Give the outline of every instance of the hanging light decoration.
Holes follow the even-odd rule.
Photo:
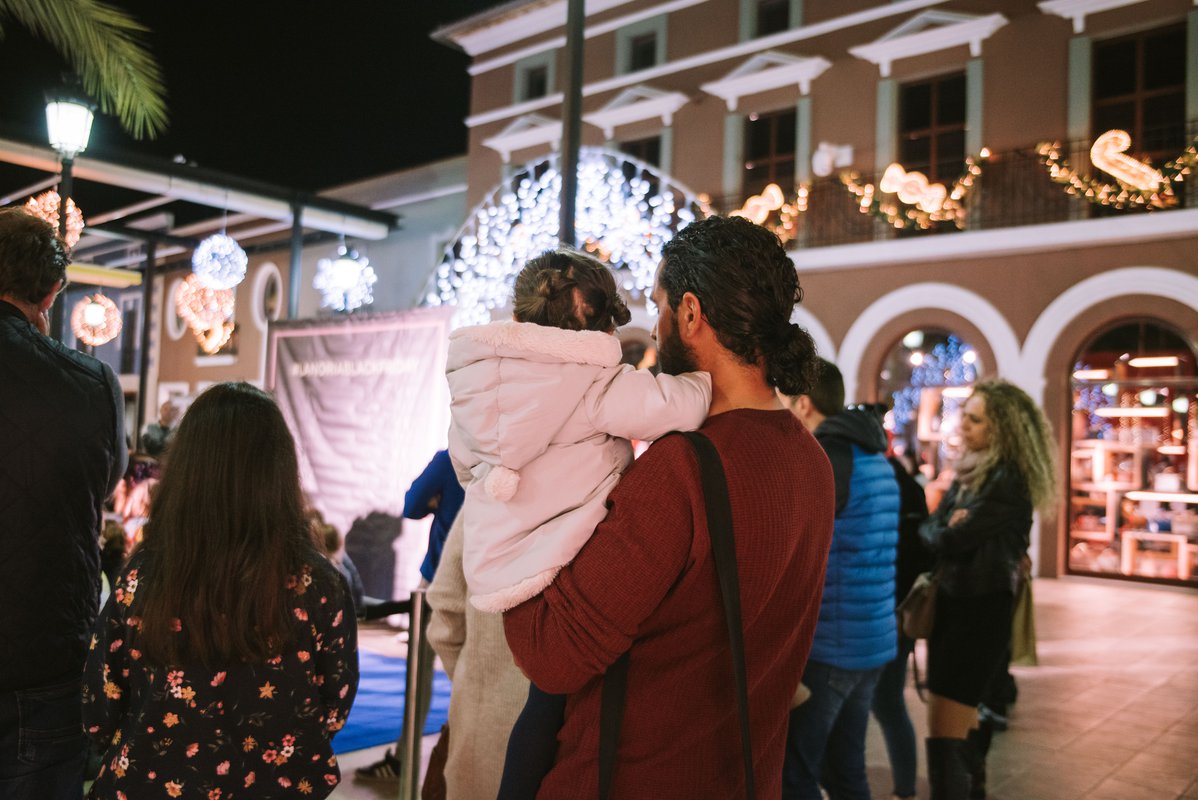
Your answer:
[[[321,307],[348,313],[373,302],[372,286],[377,282],[377,276],[366,257],[362,256],[355,250],[346,246],[343,241],[339,248],[337,257],[333,259],[319,259],[313,285],[322,295]]]
[[[1038,156],[1053,181],[1064,186],[1069,195],[1087,200],[1091,203],[1117,209],[1143,208],[1149,211],[1176,206],[1183,189],[1182,183],[1198,166],[1198,136],[1178,156],[1158,169],[1153,169],[1151,165],[1123,154],[1131,145],[1130,136],[1124,130],[1112,129],[1098,136],[1090,149],[1091,164],[1117,178],[1114,184],[1081,173],[1070,165],[1062,153],[1063,148],[1060,142],[1043,142],[1037,147]]]
[[[176,308],[179,315],[189,326],[204,352],[214,354],[227,344],[233,333],[235,327],[231,320],[235,305],[234,292],[230,289],[213,289],[202,282],[198,275],[192,274],[187,276],[180,285],[176,297]]]
[[[908,172],[897,162],[888,166],[878,184],[863,183],[861,175],[853,170],[841,173],[841,181],[855,198],[860,212],[881,218],[897,230],[930,229],[935,223],[950,222],[960,230],[966,227],[965,201],[991,152],[983,147],[979,154],[965,158],[965,170],[950,187],[940,183],[930,183],[925,175],[917,171]],[[897,201],[886,198],[884,194],[897,196]]]
[[[224,233],[217,233],[202,240],[193,254],[192,261],[193,273],[208,287],[215,290],[225,290],[234,288],[243,281],[246,275],[248,260],[246,253],[233,238]]]
[[[760,194],[748,197],[740,209],[731,212],[729,216],[743,217],[774,232],[785,246],[797,236],[797,222],[799,215],[807,210],[809,201],[810,187],[804,183],[795,187],[794,201],[788,202],[778,183],[769,183]]]
[[[98,293],[91,296],[85,296],[74,305],[71,315],[71,326],[76,338],[88,345],[94,347],[108,343],[118,336],[122,328],[122,319],[119,309],[113,301],[104,295]]]
[[[446,251],[426,290],[424,306],[456,305],[452,327],[489,322],[492,312],[509,304],[515,276],[530,257],[559,246],[560,154],[556,154],[527,165],[494,190],[472,213]],[[635,296],[649,293],[665,243],[689,223],[708,214],[696,195],[644,163],[621,153],[584,146],[579,155],[576,238],[586,250],[598,256],[616,270],[619,287]]]
[[[58,230],[61,199],[59,193],[52,189],[29,199],[24,207],[27,212],[44,220]],[[67,213],[66,235],[65,240],[69,247],[74,247],[79,240],[85,225],[83,215],[72,199],[68,198],[66,205]]]

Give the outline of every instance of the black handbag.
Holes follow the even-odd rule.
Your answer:
[[[696,432],[682,433],[692,445],[698,459],[714,563],[719,583],[730,641],[739,712],[747,800],[755,800],[755,784],[751,744],[748,697],[738,580],[731,512],[725,475],[720,457],[713,443],[705,436]],[[616,754],[626,695],[629,654],[625,652],[609,668],[605,676],[601,699],[599,743],[599,800],[609,800],[616,763]]]

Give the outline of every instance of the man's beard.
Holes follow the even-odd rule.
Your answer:
[[[658,353],[658,360],[662,372],[669,375],[677,375],[682,373],[699,371],[693,352],[682,340],[676,327],[671,327],[669,333],[659,342]]]

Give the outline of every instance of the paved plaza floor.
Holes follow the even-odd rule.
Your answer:
[[[1037,579],[1035,589],[1040,666],[1015,669],[1020,698],[1012,710],[1010,730],[995,737],[990,763],[992,800],[1145,800],[1198,799],[1198,592],[1092,579]],[[398,797],[397,788],[354,782],[353,767],[379,759],[383,746],[348,754],[341,761],[346,780],[331,796],[336,800],[373,800]],[[867,751],[871,785],[876,800],[888,800],[891,787],[888,764],[880,731],[871,721]],[[382,628],[364,628],[360,646],[391,655],[403,655],[392,631]],[[908,706],[922,739],[923,706],[913,687],[907,688]],[[927,798],[926,772],[921,750],[919,797]],[[425,759],[435,737],[424,740]],[[491,800],[487,798],[451,798],[455,800]]]

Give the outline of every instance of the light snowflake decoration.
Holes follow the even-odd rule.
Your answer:
[[[554,154],[522,169],[494,190],[472,213],[449,246],[426,289],[424,306],[456,305],[452,327],[489,322],[493,311],[510,304],[514,278],[529,259],[558,246],[561,183],[560,155]],[[646,295],[651,289],[663,246],[681,229],[706,213],[695,195],[643,163],[624,154],[596,148],[584,148],[580,151],[575,229],[577,242],[616,269],[619,286],[634,296]]]
[[[58,230],[61,199],[57,191],[50,190],[29,199],[24,207],[27,212],[42,219]],[[78,243],[85,225],[83,215],[72,199],[68,198],[66,205],[67,211],[67,217],[65,241],[69,247],[73,247]]]
[[[893,420],[896,435],[901,437],[907,426],[916,420],[923,387],[961,387],[970,385],[977,380],[976,351],[955,336],[949,334],[947,341],[934,345],[930,351],[924,354],[921,361],[913,366],[911,377],[908,385],[894,393]],[[952,417],[964,404],[965,398],[944,394],[942,398],[942,415],[946,418]],[[940,442],[941,458],[949,456],[949,442],[945,439]]]
[[[233,238],[222,232],[203,239],[193,253],[192,261],[193,273],[208,287],[215,290],[225,290],[234,288],[245,279],[248,263],[248,258],[245,252]]]
[[[188,325],[205,353],[215,354],[229,342],[236,326],[231,320],[235,306],[234,292],[230,289],[214,289],[204,284],[195,273],[187,276],[180,285],[176,297],[176,308],[179,315]]]
[[[104,295],[98,293],[83,298],[74,305],[70,318],[72,330],[78,340],[89,346],[95,347],[108,343],[118,336],[122,328],[122,320],[120,311],[114,302]]]
[[[362,306],[373,303],[372,287],[377,281],[377,276],[366,257],[362,256],[354,249],[341,245],[336,259],[320,259],[317,264],[317,273],[313,281],[313,287],[322,294],[321,306],[340,312],[351,312]]]

